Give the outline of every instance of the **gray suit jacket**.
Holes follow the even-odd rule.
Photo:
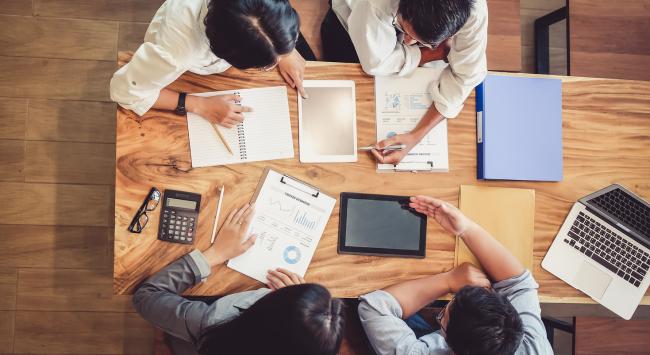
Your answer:
[[[209,305],[202,301],[193,301],[180,296],[184,291],[202,281],[210,275],[210,267],[200,251],[195,250],[164,268],[144,282],[137,290],[133,297],[133,302],[136,309],[144,318],[176,339],[172,344],[175,354],[196,354],[195,347],[203,330],[210,326],[227,322],[239,316],[242,311],[248,308],[258,300],[270,292],[267,288],[233,294],[221,298]]]

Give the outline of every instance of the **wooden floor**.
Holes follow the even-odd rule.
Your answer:
[[[0,155],[0,192],[4,207],[0,222],[0,353],[149,354],[153,346],[153,329],[133,311],[129,297],[112,295],[112,255],[114,175],[115,105],[109,101],[108,87],[110,78],[116,67],[116,53],[120,50],[135,50],[140,42],[148,21],[163,0],[2,0],[0,7]],[[554,9],[550,1],[522,0],[522,27],[530,23],[528,19]],[[327,0],[292,1],[303,8],[303,21],[320,22]],[[524,69],[529,69],[532,32],[527,29],[522,33]],[[318,37],[317,30],[305,34],[308,40]]]

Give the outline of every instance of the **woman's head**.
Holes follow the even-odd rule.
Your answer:
[[[226,354],[279,354],[288,355],[297,354],[333,355],[338,352],[344,332],[344,316],[343,301],[331,297],[328,289],[316,284],[302,284],[282,288],[272,292],[260,299],[238,317],[227,323],[210,327],[203,333],[199,343],[199,353],[203,355]]]
[[[479,354],[483,355],[514,354],[520,343],[523,336],[523,327],[521,319],[515,309],[506,297],[488,288],[467,286],[458,291],[446,308],[446,312],[441,321],[447,343],[456,355],[466,355]]]
[[[206,33],[212,52],[217,56],[225,60],[235,67],[241,69],[270,67],[276,64],[282,56],[288,54],[294,49],[299,31],[299,19],[297,13],[290,5],[288,0],[209,0],[208,11],[204,21],[206,29]]]

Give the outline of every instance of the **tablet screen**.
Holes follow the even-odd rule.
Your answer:
[[[383,255],[424,256],[426,239],[426,216],[412,210],[408,207],[409,197],[348,193],[341,193],[341,221],[339,241],[339,251],[364,254]]]
[[[355,106],[353,88],[349,87],[305,87],[306,92],[310,98],[302,100],[302,132],[304,136],[300,143],[301,154],[312,156],[331,155],[355,155],[355,140],[354,131],[355,119],[354,114]]]

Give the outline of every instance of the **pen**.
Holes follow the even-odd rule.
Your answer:
[[[216,124],[213,124],[211,125],[217,134],[220,139],[227,149],[231,156],[232,154],[233,156],[233,152],[230,146],[225,138],[222,134],[220,130],[217,126]]]
[[[210,243],[213,244],[215,240],[218,224],[222,202],[225,190],[225,186],[223,184],[220,189],[220,195],[215,218],[211,239]]]
[[[402,150],[406,148],[406,145],[404,144],[400,144],[396,145],[391,145],[386,147],[382,149],[378,149],[378,150],[389,151],[395,151]],[[357,149],[360,151],[369,151],[376,148],[373,146],[369,146],[367,147],[361,147]]]

